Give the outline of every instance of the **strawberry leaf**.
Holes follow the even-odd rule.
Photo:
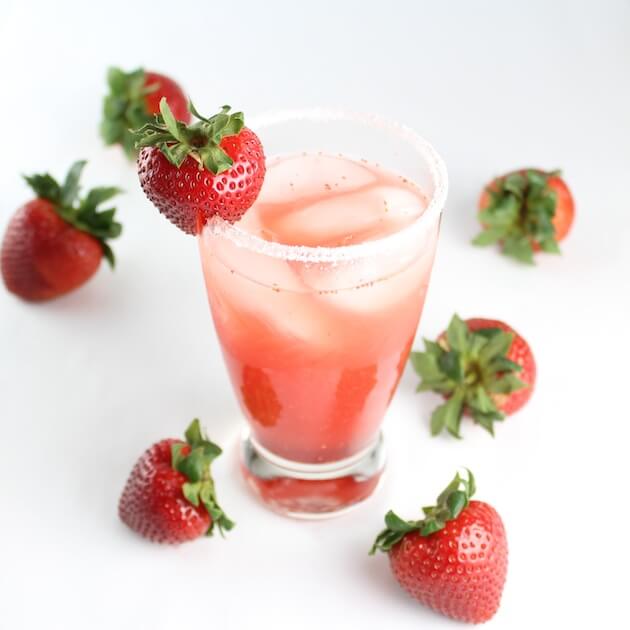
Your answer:
[[[528,180],[521,173],[514,173],[507,176],[503,185],[504,191],[512,193],[517,199],[522,199],[524,196],[527,189]]]
[[[420,532],[422,536],[426,537],[444,528],[445,524],[444,522],[437,520],[431,520],[424,523],[422,527],[420,528]]]
[[[465,491],[470,499],[476,492],[476,485],[474,476],[472,472],[467,468],[466,469],[468,475],[467,479],[462,478],[462,482],[464,486]]]
[[[474,245],[481,246],[486,246],[497,243],[500,240],[506,236],[507,230],[503,227],[495,227],[491,228],[488,228],[481,232],[472,242]]]
[[[195,418],[191,423],[185,432],[185,436],[187,443],[193,447],[200,445],[204,440],[199,419]]]
[[[110,268],[115,269],[115,256],[112,249],[105,241],[101,241],[101,246],[103,251],[103,255],[106,260],[110,266]]]
[[[385,517],[385,522],[388,528],[389,529],[395,532],[401,532],[406,533],[414,530],[414,525],[402,519],[390,510]]]
[[[456,313],[452,318],[447,329],[447,340],[451,349],[459,352],[466,347],[468,338],[468,329],[465,323],[461,320]]]
[[[173,137],[176,140],[182,142],[183,138],[182,134],[180,133],[179,124],[173,115],[165,97],[160,100],[159,106],[163,121],[168,131]]]
[[[63,185],[61,189],[60,204],[63,206],[72,206],[77,198],[79,190],[79,181],[83,170],[87,162],[84,160],[74,162],[67,174]]]
[[[497,408],[493,401],[481,386],[476,386],[469,394],[466,399],[467,408],[469,409],[474,419],[485,428],[495,420],[501,420],[504,416]],[[481,421],[477,420],[481,417]],[[490,432],[494,435],[493,431]]]
[[[36,194],[38,198],[45,199],[57,204],[61,203],[61,188],[55,179],[50,174],[36,174],[31,176],[23,176],[27,183]]]
[[[522,381],[514,374],[508,373],[495,380],[488,384],[487,391],[491,393],[508,394],[527,387],[528,385]]]
[[[460,358],[460,353],[454,350],[451,350],[442,354],[437,361],[440,371],[450,379],[456,383],[460,383],[463,377],[463,373]]]
[[[514,338],[513,334],[500,330],[496,329],[488,336],[486,333],[487,342],[479,353],[479,361],[486,362],[495,357],[506,358],[505,356],[509,349],[512,343]]]
[[[474,421],[478,424],[485,429],[494,437],[494,421],[501,421],[504,419],[504,415],[498,412],[492,412],[492,411],[485,413],[480,411],[476,409],[472,409],[471,411]]]
[[[198,482],[194,483],[187,482],[183,484],[182,489],[184,495],[187,500],[196,507],[200,506],[199,505],[200,499],[200,494],[202,486],[202,482]]]
[[[411,352],[410,359],[414,371],[424,380],[438,380],[442,378],[442,372],[438,364],[436,355],[428,352]]]
[[[509,236],[504,240],[503,247],[503,253],[523,263],[534,265],[533,250],[530,240],[528,238],[521,236]]]
[[[159,145],[162,152],[170,163],[177,168],[180,167],[189,155],[187,147],[182,144],[170,145],[163,143]]]
[[[517,363],[511,360],[504,356],[494,356],[491,361],[488,362],[488,369],[494,373],[503,372],[516,372],[522,370],[522,367]]]
[[[440,433],[446,428],[450,434],[460,439],[459,428],[463,411],[463,401],[461,393],[457,392],[444,403],[435,409],[431,417],[431,434],[434,436]]]
[[[95,209],[100,204],[123,192],[119,187],[98,187],[90,190],[81,205],[82,208],[89,207]]]
[[[204,457],[203,450],[200,448],[193,448],[190,453],[179,461],[177,466],[177,470],[186,476],[192,483],[200,482],[206,469],[208,463]]]
[[[222,172],[228,169],[233,163],[232,159],[221,149],[217,146],[208,146],[199,150],[199,155],[206,169],[215,174]]]
[[[560,254],[560,249],[557,242],[552,238],[546,238],[546,239],[539,241],[539,243],[541,250],[547,253]]]

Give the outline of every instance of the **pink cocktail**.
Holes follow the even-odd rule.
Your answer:
[[[367,117],[325,112],[298,112],[256,126],[268,154],[266,179],[258,200],[238,224],[231,225],[216,217],[205,227],[200,238],[200,250],[212,313],[234,388],[250,428],[243,445],[243,469],[250,484],[267,504],[280,512],[305,516],[333,514],[366,498],[375,488],[385,463],[380,427],[408,357],[427,290],[447,186],[443,165],[429,145],[408,129]]]

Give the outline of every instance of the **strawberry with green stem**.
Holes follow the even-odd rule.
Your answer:
[[[244,126],[243,112],[230,113],[230,107],[225,105],[219,113],[209,118],[201,116],[191,103],[189,108],[198,121],[188,126],[176,120],[164,98],[160,105],[161,116],[136,131],[136,145],[140,150],[138,158],[138,174],[143,191],[161,213],[186,233],[197,234],[208,219],[216,215],[230,222],[236,222],[255,201],[262,185],[265,173],[265,158],[262,146],[256,134]]]
[[[48,300],[67,293],[87,282],[96,272],[103,257],[114,267],[114,255],[107,241],[120,235],[123,226],[115,220],[115,208],[100,210],[99,206],[121,192],[117,187],[98,187],[91,190],[83,197],[79,199],[79,180],[86,161],[77,161],[72,165],[62,186],[50,174],[36,174],[24,178],[37,197],[16,210],[7,228],[0,252],[0,263],[3,280],[8,290],[25,300],[32,301]]]
[[[536,169],[523,169],[494,179],[484,190],[479,201],[479,219],[484,229],[473,241],[474,245],[484,246],[499,243],[503,253],[524,263],[533,264],[533,255],[537,250],[552,253],[560,253],[558,244],[567,234],[572,224],[575,212],[574,203],[570,190],[560,175],[560,171],[547,172]]]
[[[447,401],[435,409],[431,418],[431,435],[437,435],[445,429],[452,435],[459,438],[461,421],[465,412],[471,415],[475,422],[494,435],[494,422],[502,420],[525,405],[532,393],[536,377],[536,364],[530,348],[526,341],[509,326],[500,321],[476,318],[465,321],[454,315],[446,331],[439,336],[437,342],[425,340],[425,352],[411,352],[410,359],[414,369],[421,378],[417,391],[432,391],[442,394]]]
[[[162,74],[146,71],[140,68],[130,72],[125,72],[119,68],[113,67],[108,70],[107,77],[109,92],[103,102],[103,117],[100,128],[102,138],[107,145],[120,144],[129,157],[135,157],[136,153],[134,136],[131,130],[139,128],[152,121],[155,115],[159,114],[159,103],[163,97],[167,100],[175,117],[186,124],[191,120],[187,105],[187,98],[179,85],[170,78]]]
[[[135,465],[125,486],[119,502],[119,513],[121,520],[136,532],[154,542],[175,544],[191,540],[204,535],[211,536],[216,526],[221,534],[233,528],[234,524],[218,504],[214,483],[210,470],[211,464],[222,452],[221,448],[206,437],[202,432],[199,420],[195,418],[185,433],[186,441],[167,439],[156,443],[143,454]]]
[[[390,510],[385,517],[385,529],[379,533],[369,553],[373,555],[379,550],[388,554],[392,572],[403,589],[423,604],[451,618],[471,623],[482,623],[493,617],[499,607],[507,573],[508,555],[507,541],[503,522],[494,508],[485,502],[470,500],[476,491],[474,477],[469,470],[466,478],[458,474],[437,499],[436,505],[423,508],[424,518],[406,521]]]

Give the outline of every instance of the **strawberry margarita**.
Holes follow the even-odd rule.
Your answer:
[[[352,505],[370,494],[379,480],[384,460],[379,428],[395,391],[410,350],[424,302],[437,241],[440,214],[446,185],[440,160],[424,142],[412,135],[429,163],[428,176],[418,184],[409,177],[368,159],[352,158],[336,152],[287,152],[268,158],[265,179],[256,202],[235,225],[214,216],[200,235],[200,251],[212,314],[234,388],[251,430],[244,447],[244,471],[260,497],[274,509],[294,515],[326,515]]]

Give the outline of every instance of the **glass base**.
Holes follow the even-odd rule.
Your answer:
[[[321,519],[341,515],[368,498],[378,486],[385,465],[385,452],[382,433],[371,446],[352,457],[336,462],[321,464],[304,464],[277,457],[262,447],[247,433],[242,440],[241,451],[241,466],[246,480],[260,500],[271,509],[283,515],[303,519]]]

